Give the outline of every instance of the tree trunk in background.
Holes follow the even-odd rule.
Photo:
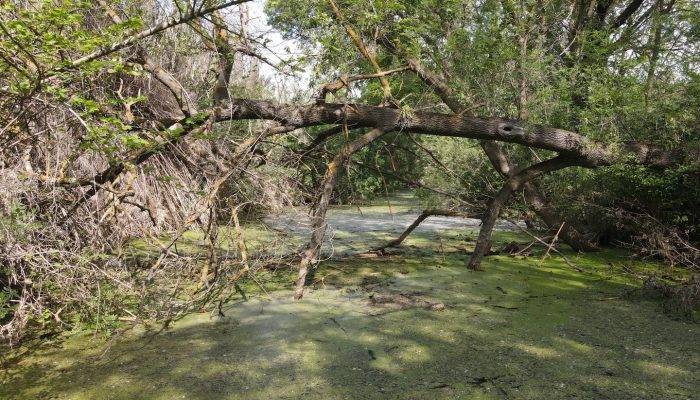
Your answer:
[[[417,59],[407,58],[408,63],[420,78],[434,90],[445,104],[456,114],[464,113],[467,108],[457,100],[452,91],[444,80],[433,72],[428,70]],[[526,201],[530,204],[535,212],[551,230],[562,225],[562,218],[541,192],[534,184],[527,182],[523,185]],[[515,169],[507,155],[498,143],[491,141],[481,140],[480,145],[496,171],[504,178],[509,178],[515,173]],[[562,240],[577,251],[585,251],[598,249],[595,245],[575,229],[571,223],[567,223],[560,235]],[[522,83],[519,94],[520,118],[527,118],[527,85]],[[526,46],[527,40],[523,39],[522,46]]]
[[[556,229],[558,223],[559,227],[564,222],[555,208],[545,198],[541,191],[536,190],[536,185],[532,182],[528,182],[524,187],[524,195],[527,202],[547,226],[551,230]],[[576,251],[594,251],[598,250],[598,246],[572,226],[569,221],[565,221],[566,223],[559,234],[560,239]]]
[[[476,242],[474,252],[469,260],[468,267],[473,270],[480,270],[481,259],[487,254],[491,246],[491,238],[493,229],[501,210],[516,191],[521,189],[525,184],[546,173],[552,172],[570,166],[576,165],[576,162],[572,159],[559,156],[529,167],[507,179],[503,186],[489,204],[486,211],[482,214],[482,224],[480,232]]]

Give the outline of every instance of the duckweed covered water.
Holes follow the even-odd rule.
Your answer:
[[[465,232],[423,232],[393,256],[377,258],[352,258],[332,261],[314,275],[315,284],[302,302],[292,302],[289,290],[249,296],[226,306],[225,317],[213,317],[206,313],[190,315],[162,333],[133,332],[122,337],[102,356],[105,340],[90,334],[78,334],[31,351],[6,364],[1,374],[1,399],[497,399],[699,399],[700,381],[697,372],[700,367],[700,325],[675,319],[661,312],[659,305],[623,295],[634,283],[617,275],[616,265],[629,262],[622,253],[610,251],[586,256],[569,255],[575,263],[593,273],[579,274],[557,258],[493,256],[484,261],[485,272],[466,271]],[[445,304],[444,311],[433,311],[424,304]],[[512,240],[512,234],[501,233],[501,240]],[[292,274],[276,278],[291,282]]]

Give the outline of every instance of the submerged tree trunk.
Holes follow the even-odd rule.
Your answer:
[[[306,249],[303,254],[300,264],[298,277],[296,281],[294,293],[294,297],[297,301],[303,297],[306,278],[310,264],[316,263],[326,228],[325,217],[332,193],[337,180],[339,169],[350,156],[368,144],[385,134],[385,131],[381,129],[374,129],[359,138],[344,147],[334,158],[328,165],[327,170],[322,185],[321,195],[318,201],[317,206],[312,216],[312,234]]]
[[[386,249],[392,247],[397,247],[426,219],[431,216],[446,216],[451,217],[474,218],[481,218],[480,214],[469,212],[464,212],[451,210],[435,209],[426,209],[416,219],[399,237],[383,245],[369,250],[372,252],[378,252],[382,253]]]

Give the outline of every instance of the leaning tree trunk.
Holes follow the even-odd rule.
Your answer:
[[[563,221],[555,208],[545,197],[542,191],[538,190],[534,182],[528,182],[523,186],[525,200],[532,208],[547,226],[551,230],[557,229],[557,226],[562,226]],[[559,234],[562,241],[576,251],[594,251],[599,249],[595,243],[586,237],[567,221]]]
[[[490,251],[492,231],[502,208],[516,191],[520,190],[523,186],[532,180],[544,174],[577,164],[573,159],[560,156],[556,157],[534,165],[527,168],[507,179],[502,187],[497,194],[490,202],[486,210],[482,216],[482,224],[474,251],[468,263],[468,267],[473,270],[479,270],[482,257]]]
[[[298,277],[295,286],[294,297],[297,301],[302,298],[304,293],[304,287],[308,271],[309,265],[317,261],[326,227],[325,217],[332,193],[337,180],[339,169],[350,156],[368,144],[385,134],[385,131],[381,129],[374,129],[359,138],[344,147],[334,158],[328,165],[327,170],[322,185],[322,192],[316,208],[312,216],[312,233],[311,238],[303,255],[300,264]]]
[[[424,220],[431,216],[444,216],[451,217],[474,218],[481,218],[481,215],[473,212],[464,212],[452,210],[436,209],[427,209],[423,211],[409,227],[405,229],[403,233],[397,238],[388,242],[381,246],[370,249],[370,252],[374,252],[384,254],[387,248],[398,247]]]

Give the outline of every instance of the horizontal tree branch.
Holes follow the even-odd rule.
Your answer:
[[[378,128],[387,131],[401,131],[432,135],[491,140],[513,143],[556,152],[566,156],[575,158],[578,166],[591,168],[619,163],[639,164],[659,168],[665,168],[684,163],[700,161],[700,153],[697,149],[679,148],[668,150],[658,145],[630,142],[611,145],[590,139],[575,132],[540,125],[524,126],[517,121],[501,118],[487,118],[426,112],[417,112],[405,116],[397,109],[355,104],[333,104],[329,103],[298,105],[282,104],[270,101],[246,99],[232,99],[230,105],[217,113],[216,120],[221,121],[254,119],[273,120],[283,124],[304,127],[326,124],[346,124],[362,127]]]
[[[280,104],[272,101],[245,99],[232,99],[226,108],[216,107],[202,111],[195,117],[196,122],[189,122],[188,127],[179,130],[164,141],[148,146],[125,163],[115,164],[92,179],[95,184],[101,184],[112,180],[124,170],[127,164],[138,165],[168,145],[176,143],[188,134],[201,128],[205,122],[222,122],[238,120],[271,120],[280,123],[286,130],[326,124],[347,124],[356,127],[371,127],[385,132],[396,131],[412,132],[421,134],[501,141],[554,151],[567,158],[570,166],[579,166],[591,168],[619,163],[639,164],[660,168],[667,168],[675,165],[700,162],[700,152],[696,149],[679,148],[667,150],[660,146],[635,142],[620,144],[617,152],[605,143],[591,140],[575,132],[537,125],[528,128],[518,125],[517,121],[499,118],[485,118],[424,112],[416,112],[409,115],[402,115],[399,109],[363,105],[318,103],[303,105]],[[74,206],[73,210],[97,192],[94,187]]]
[[[372,248],[370,252],[385,254],[385,250],[388,248],[400,246],[407,237],[426,219],[431,216],[459,217],[464,218],[481,219],[481,213],[441,209],[425,209],[416,219],[413,223],[409,225],[399,237],[388,242],[380,246]]]

